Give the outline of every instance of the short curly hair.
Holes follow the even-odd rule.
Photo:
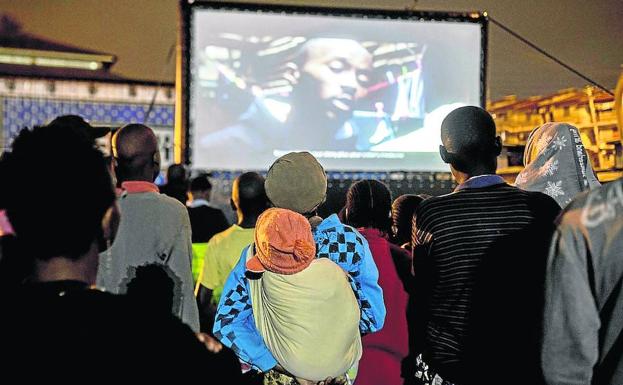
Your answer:
[[[12,150],[3,157],[0,178],[3,182],[3,202],[8,216],[13,226],[22,251],[31,257],[44,260],[59,256],[76,259],[88,251],[94,240],[98,240],[102,233],[101,221],[107,210],[114,204],[115,194],[110,175],[107,170],[103,155],[96,148],[92,138],[68,127],[58,126],[38,126],[31,129],[22,129],[12,145]]]
[[[412,225],[413,216],[417,208],[421,202],[430,196],[427,195],[404,194],[395,199],[392,205],[393,238],[396,243],[400,245],[411,241]]]

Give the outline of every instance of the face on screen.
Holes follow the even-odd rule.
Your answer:
[[[356,41],[347,39],[339,39],[320,38],[309,40],[305,45],[303,55],[305,59],[300,68],[300,80],[299,87],[305,89],[300,93],[311,103],[320,103],[329,118],[335,118],[349,115],[353,107],[354,101],[365,93],[365,87],[368,85],[372,63],[372,55]]]
[[[189,135],[193,166],[209,169],[267,169],[276,158],[290,151],[312,151],[326,168],[337,170],[403,170],[448,171],[447,165],[439,158],[440,126],[443,119],[454,108],[465,105],[479,105],[483,71],[482,25],[471,19],[442,21],[425,17],[388,18],[384,15],[340,15],[298,12],[290,13],[276,12],[268,7],[260,12],[226,7],[191,7],[189,78]]]

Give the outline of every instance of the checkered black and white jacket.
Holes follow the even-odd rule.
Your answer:
[[[317,258],[329,258],[348,273],[350,282],[361,310],[360,327],[361,334],[367,334],[380,330],[383,326],[386,312],[381,288],[378,283],[379,274],[366,240],[356,229],[341,223],[336,215],[332,215],[320,223],[313,231],[317,250]],[[224,344],[234,350],[240,360],[261,371],[268,371],[278,363],[266,346],[254,322],[248,281],[245,276],[247,248],[242,251],[241,258],[230,274],[224,286],[213,328],[214,335]]]

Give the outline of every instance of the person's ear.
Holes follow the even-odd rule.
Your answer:
[[[119,133],[122,130],[117,130],[113,135],[111,139],[111,154],[113,158],[118,158],[117,141]]]
[[[152,156],[152,161],[153,163],[155,168],[160,169],[160,155],[159,151],[155,151]]]
[[[237,207],[233,199],[230,198],[230,207],[231,207],[233,211],[237,211]]]
[[[154,172],[153,179],[155,181],[160,173],[160,153],[157,149],[153,154],[152,157],[152,161],[154,169],[153,174]]]
[[[451,159],[451,157],[444,145],[439,145],[439,150],[440,156],[444,162],[444,163],[448,164],[451,163],[450,157]]]
[[[500,155],[503,147],[501,137],[499,136],[498,135],[495,139],[494,146],[495,154],[496,156]]]

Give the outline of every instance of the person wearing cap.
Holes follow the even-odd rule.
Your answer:
[[[83,137],[90,142],[104,155],[106,165],[114,185],[118,184],[117,183],[115,172],[112,163],[112,144],[111,142],[112,128],[108,126],[94,126],[82,117],[78,115],[62,115],[53,119],[47,126],[56,129],[63,127],[70,130]],[[120,194],[120,190],[116,193]]]
[[[385,309],[382,290],[378,283],[379,273],[371,254],[367,241],[352,227],[342,224],[335,214],[323,219],[316,216],[317,207],[325,200],[327,185],[326,175],[323,168],[309,152],[288,153],[275,161],[267,173],[265,188],[267,196],[275,207],[289,209],[299,213],[309,219],[316,248],[316,258],[328,258],[348,273],[350,283],[360,309],[359,331],[362,335],[380,330],[383,326],[385,318]],[[213,330],[214,336],[227,346],[232,348],[243,362],[265,373],[277,365],[277,361],[267,346],[253,319],[252,306],[249,284],[246,278],[247,271],[246,262],[249,247],[243,251],[239,261],[232,271],[225,284],[218,308]]]
[[[111,148],[110,135],[112,131],[110,126],[94,126],[82,117],[78,115],[62,115],[53,119],[48,125],[49,127],[54,129],[65,128],[70,130],[83,137],[90,142],[104,155],[109,172],[113,171],[110,165],[111,155]],[[110,175],[114,177],[114,172]]]
[[[362,351],[361,338],[359,332],[359,308],[345,271],[327,258],[316,259],[316,249],[310,224],[304,216],[287,209],[271,208],[264,212],[258,220],[254,236],[256,246],[247,248],[246,261],[247,270],[256,274],[249,274],[248,278],[254,321],[268,348],[279,363],[279,369],[273,369],[266,374],[265,383],[290,383],[294,378],[299,384],[314,383],[323,380],[344,377],[346,372],[359,361]]]
[[[104,126],[93,126],[82,117],[78,115],[61,115],[52,120],[47,126],[52,128],[65,127],[72,130],[80,135],[85,135],[95,143],[96,140],[105,136],[111,132],[110,127]]]

